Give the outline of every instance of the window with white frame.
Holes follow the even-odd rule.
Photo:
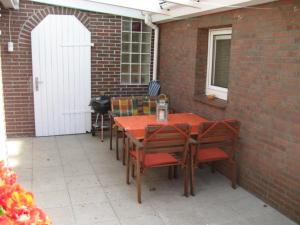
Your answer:
[[[206,95],[215,95],[215,97],[225,100],[227,100],[228,85],[229,75],[230,53],[231,47],[231,42],[232,28],[226,28],[224,29],[215,29],[209,30],[208,51],[207,77],[206,88]]]
[[[130,18],[122,17],[122,42],[121,65],[121,80],[120,78],[122,84],[148,84],[150,77],[151,53],[151,49],[152,29],[143,22],[143,21]]]

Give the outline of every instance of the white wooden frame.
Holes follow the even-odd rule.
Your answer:
[[[220,99],[227,100],[228,88],[224,88],[212,85],[211,82],[214,75],[213,72],[213,65],[215,58],[215,51],[214,44],[215,46],[214,37],[219,35],[218,40],[223,39],[221,40],[227,39],[231,39],[232,29],[233,28],[223,28],[221,29],[213,29],[209,30],[208,41],[208,49],[207,64],[207,68],[206,89],[206,95],[214,95],[218,98]]]

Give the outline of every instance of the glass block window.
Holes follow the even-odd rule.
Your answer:
[[[151,50],[151,45],[152,29],[143,22],[143,21],[125,17],[122,17],[122,38],[121,73],[121,84],[148,84],[150,79]]]

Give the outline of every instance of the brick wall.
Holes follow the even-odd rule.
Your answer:
[[[5,146],[6,136],[5,124],[4,107],[3,89],[2,81],[2,77],[1,60],[1,51],[0,53],[0,147],[1,145],[0,154],[0,161],[6,159],[6,150]],[[1,44],[1,39],[0,42]]]
[[[92,82],[92,96],[99,95],[101,91],[105,91],[108,95],[139,95],[147,93],[147,86],[143,85],[120,85],[120,63],[121,41],[121,17],[113,15],[86,12],[78,10],[51,6],[40,4],[27,0],[22,0],[18,11],[11,11],[11,28],[12,40],[14,43],[15,50],[12,54],[7,52],[7,43],[9,39],[8,33],[8,10],[1,10],[2,18],[0,18],[0,26],[2,30],[2,42],[1,47],[5,110],[6,115],[7,133],[8,136],[34,136],[35,132],[32,78],[31,43],[30,35],[33,28],[44,18],[49,14],[55,14],[74,15],[91,31],[92,41],[95,45],[92,49],[92,59],[91,66],[92,72],[91,76]]]
[[[266,9],[241,9],[168,23],[160,25],[160,58],[159,77],[161,81],[163,92],[170,95],[172,99],[172,106],[179,111],[189,111],[197,113],[210,119],[227,118],[236,118],[242,122],[240,150],[238,155],[239,167],[239,184],[260,197],[278,209],[300,223],[300,97],[299,93],[300,83],[300,1],[293,1],[281,1],[259,6]],[[232,26],[233,31],[231,49],[230,75],[228,101],[225,109],[205,104],[198,100],[204,92],[206,75],[207,45],[207,32],[210,27]],[[226,165],[219,165],[223,168],[222,172],[226,173]]]

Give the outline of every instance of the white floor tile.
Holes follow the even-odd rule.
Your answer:
[[[118,217],[118,218],[122,220],[123,219],[134,218],[138,216],[156,216],[157,214],[149,202],[145,201],[141,204],[138,204],[137,201],[127,200],[113,200],[115,201],[111,201],[112,206]]]
[[[38,206],[42,208],[59,208],[69,206],[71,205],[69,194],[66,190],[62,190],[64,191],[45,192],[36,192],[35,195],[36,201]]]
[[[135,218],[133,218],[125,219],[121,220],[121,225],[165,225],[165,224],[161,218],[157,216],[155,216],[149,215],[151,216],[146,215],[144,216],[139,216]]]
[[[71,207],[62,207],[60,208],[52,208],[43,210],[49,215],[49,216],[54,225],[76,225],[73,213]]]
[[[66,185],[65,179],[62,177],[53,177],[50,179],[46,177],[40,177],[42,178],[34,179],[33,180],[33,186],[32,188],[34,192],[40,192],[55,191],[66,190],[67,186]]]
[[[85,188],[75,189],[70,189],[69,191],[71,198],[72,204],[82,204],[97,203],[109,201],[108,200],[102,188],[103,187],[98,186],[98,187]]]
[[[89,161],[85,160],[87,161],[74,162],[68,163],[63,166],[63,168],[64,176],[68,177],[73,176],[92,175],[94,174],[94,173],[93,169],[89,162]]]
[[[111,206],[108,202],[103,202],[105,203],[101,203],[85,204],[73,205],[77,225],[91,225],[96,224],[103,223],[107,221],[109,222],[117,219],[117,218]]]
[[[72,189],[85,188],[92,187],[96,187],[100,185],[96,176],[94,175],[85,175],[81,176],[78,176],[66,177],[66,182],[69,190]]]

